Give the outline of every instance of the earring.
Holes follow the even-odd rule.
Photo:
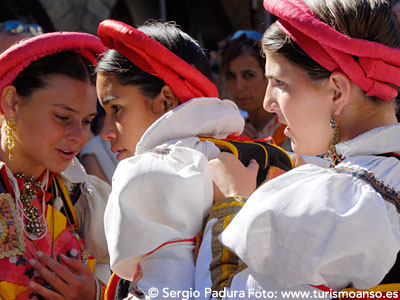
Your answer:
[[[333,130],[334,130],[330,145],[329,154],[329,158],[331,162],[331,167],[334,167],[344,159],[337,153],[335,145],[339,143],[340,141],[340,128],[335,122],[332,116],[330,118],[330,124]]]
[[[15,120],[11,118],[12,119],[7,120],[6,126],[5,127],[6,139],[7,147],[9,151],[9,160],[13,160],[14,158],[13,152],[15,145],[15,135],[16,127]]]

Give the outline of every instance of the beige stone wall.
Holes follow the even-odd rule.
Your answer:
[[[117,0],[38,0],[46,11],[56,30],[71,31],[80,31],[95,34],[99,23],[110,16],[111,11]]]

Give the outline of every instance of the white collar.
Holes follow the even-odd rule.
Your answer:
[[[74,166],[71,161],[65,170],[61,172],[61,176],[68,181],[74,184],[86,182],[87,180],[87,174],[85,169],[83,166],[76,157],[73,158],[74,162]]]
[[[345,158],[354,156],[365,155],[370,155],[381,154],[385,153],[392,152],[400,153],[400,123],[396,123],[398,124],[394,124],[382,127],[375,128],[356,137],[350,140],[340,143],[336,145],[336,149],[339,155],[341,155]]]
[[[236,104],[229,100],[221,100],[217,98],[195,98],[179,106],[163,115],[148,128],[137,145],[135,155],[143,153],[167,141],[197,136],[207,136],[217,138],[226,138],[229,134],[236,133],[240,134],[244,126],[244,119],[240,114]]]

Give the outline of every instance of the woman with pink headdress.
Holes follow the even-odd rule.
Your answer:
[[[75,157],[90,137],[90,124],[96,113],[97,98],[92,73],[97,58],[105,49],[98,38],[90,34],[66,32],[59,32],[39,35],[20,42],[0,54],[0,84],[1,98],[0,103],[1,125],[0,172],[0,299],[103,299],[105,283],[109,276],[107,245],[102,221],[107,197],[110,191],[109,185],[98,179],[88,175]]]
[[[279,19],[264,34],[262,44],[266,59],[265,74],[269,81],[264,102],[264,109],[277,114],[281,123],[286,124],[285,135],[289,136],[294,152],[305,155],[315,155],[327,152],[331,162],[330,169],[308,164],[298,167],[266,183],[250,196],[243,207],[219,237],[223,244],[237,255],[254,281],[266,291],[274,291],[274,299],[283,299],[285,291],[309,292],[306,294],[290,294],[292,298],[336,298],[339,290],[356,293],[358,289],[369,289],[380,284],[388,284],[372,289],[363,297],[372,297],[376,291],[399,293],[400,209],[400,125],[396,120],[397,97],[400,84],[400,40],[398,24],[391,12],[390,1],[380,0],[351,1],[341,0],[264,0],[264,7]],[[249,196],[248,189],[256,186],[252,179],[257,168],[246,168],[226,153],[212,163],[215,181],[226,196]],[[231,289],[235,288],[235,275],[230,283]],[[251,287],[249,281],[241,286]],[[248,180],[238,180],[239,175]]]

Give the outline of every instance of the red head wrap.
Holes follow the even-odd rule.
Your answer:
[[[389,85],[391,84],[400,87],[400,49],[395,49],[380,43],[361,39],[352,38],[341,33],[318,19],[312,10],[300,0],[264,0],[264,7],[271,13],[279,17],[278,24],[308,55],[322,66],[331,71],[339,70],[346,74],[353,82],[366,92],[366,96],[375,96],[386,101],[390,100],[398,94],[397,89]],[[353,56],[360,57],[357,61]]]
[[[54,32],[40,35],[24,40],[9,48],[7,50],[0,54],[0,93],[4,87],[12,83],[21,72],[32,62],[49,55],[64,51],[74,51],[86,58],[94,65],[96,65],[96,55],[103,53],[106,49],[102,44],[99,38],[93,35],[85,33],[69,32]],[[1,112],[3,112],[2,108],[0,107]]]
[[[170,51],[165,47],[152,38],[149,37],[144,33],[130,26],[118,21],[112,20],[106,20],[101,22],[98,28],[98,34],[104,44],[108,47],[117,51],[123,55],[142,70],[160,78],[170,87],[181,103],[196,97],[218,97],[218,92],[216,86],[203,74],[197,69]]]

